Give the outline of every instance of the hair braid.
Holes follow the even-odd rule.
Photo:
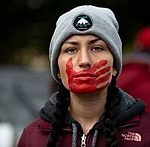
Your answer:
[[[56,147],[56,145],[59,139],[59,135],[62,129],[64,122],[64,121],[67,111],[69,104],[69,99],[68,101],[69,95],[69,94],[67,90],[66,90],[62,84],[59,85],[58,93],[56,97],[57,98],[56,109],[55,113],[53,114],[53,118],[52,123],[53,129],[48,139],[47,147]]]
[[[114,121],[118,112],[118,106],[120,102],[120,100],[118,96],[117,95],[116,80],[117,79],[113,78],[111,83],[108,89],[107,102],[105,108],[106,106],[106,111],[104,115],[103,124],[104,125],[103,128],[104,135],[106,139],[107,145],[107,147],[116,147],[118,146],[117,135],[117,128],[113,123],[113,119]]]

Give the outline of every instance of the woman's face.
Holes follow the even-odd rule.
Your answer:
[[[67,39],[62,45],[60,53],[58,59],[58,64],[60,77],[65,88],[75,93],[88,93],[95,92],[99,90],[102,90],[108,87],[109,83],[110,83],[112,78],[113,64],[113,57],[107,45],[104,41],[93,35],[74,35]]]

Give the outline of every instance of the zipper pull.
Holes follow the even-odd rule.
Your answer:
[[[86,147],[86,135],[84,133],[81,138],[81,147]]]

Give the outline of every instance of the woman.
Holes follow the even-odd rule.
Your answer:
[[[150,147],[150,124],[149,126],[150,116],[144,112],[144,104],[140,101],[135,99],[131,96],[116,87],[116,81],[121,71],[122,61],[122,44],[118,32],[118,23],[113,13],[110,9],[97,7],[89,5],[87,6],[80,6],[75,8],[59,17],[59,18],[56,24],[56,28],[50,43],[50,55],[51,73],[58,86],[58,91],[51,96],[49,101],[45,105],[45,106],[40,112],[40,118],[25,128],[17,147],[56,147],[76,147],[80,146],[97,147]]]

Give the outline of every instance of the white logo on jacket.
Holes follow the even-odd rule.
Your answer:
[[[140,134],[135,132],[128,132],[127,134],[123,133],[122,132],[121,137],[125,138],[123,139],[126,140],[139,142],[143,139],[142,138]]]

